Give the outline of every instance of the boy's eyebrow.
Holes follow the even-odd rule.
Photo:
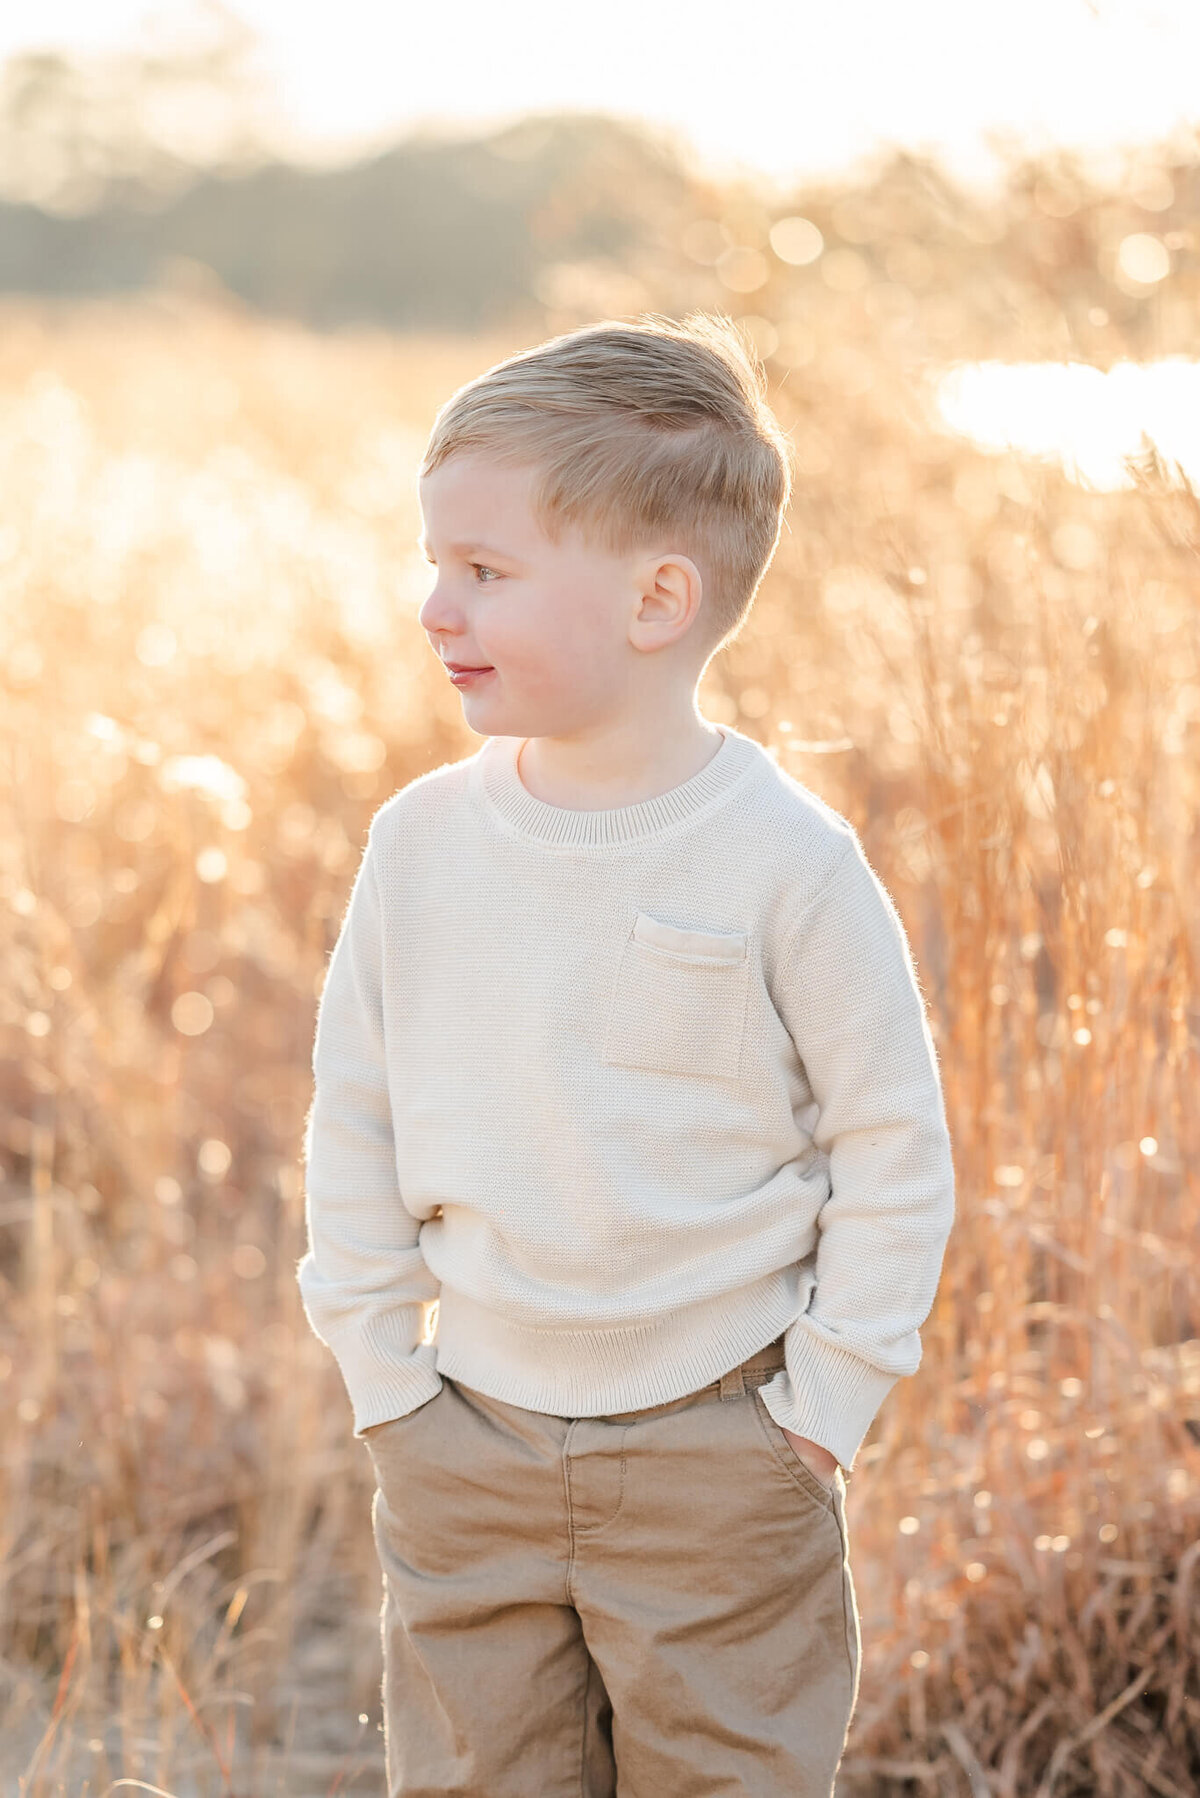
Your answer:
[[[453,543],[448,547],[454,553],[466,556],[481,554],[489,554],[510,560],[514,559],[507,551],[499,547],[480,542]],[[423,537],[417,539],[418,546],[428,560],[433,560]]]

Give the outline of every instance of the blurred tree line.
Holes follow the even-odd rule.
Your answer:
[[[1047,353],[1040,321],[1065,321],[1071,335],[1059,347],[1105,358],[1104,327],[1118,326],[1122,348],[1193,353],[1200,313],[1200,161],[1196,145],[1148,151],[1120,183],[1099,184],[1067,152],[1038,162],[1011,156],[1005,190],[990,198],[959,190],[935,162],[896,151],[854,183],[820,183],[771,196],[704,178],[672,137],[601,114],[546,113],[476,136],[413,135],[342,166],[307,166],[279,152],[269,84],[255,69],[257,34],[218,0],[202,0],[190,34],[86,59],[50,51],[13,56],[0,71],[0,292],[69,295],[113,293],[171,282],[210,288],[230,300],[325,329],[362,323],[392,329],[481,329],[549,316],[554,320],[707,304],[778,319],[780,274],[793,308],[814,288],[822,303],[876,289],[885,307],[909,308],[959,355]]]

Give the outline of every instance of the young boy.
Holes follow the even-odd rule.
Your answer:
[[[336,1355],[376,1477],[373,1530],[383,1572],[384,1717],[389,1798],[827,1797],[859,1689],[860,1637],[845,1514],[845,1481],[872,1420],[897,1378],[915,1373],[954,1212],[954,1177],[937,1060],[904,929],[851,824],[783,770],[753,738],[699,715],[695,691],[707,662],[739,628],[774,552],[791,486],[786,441],[766,403],[764,372],[727,317],[587,326],[504,361],[455,393],[438,414],[419,479],[425,548],[437,581],[419,616],[483,747],[406,785],[376,811],[319,1005],[306,1159],[309,1248],[297,1272],[311,1327]],[[438,1300],[436,1338],[425,1341],[426,1307]]]

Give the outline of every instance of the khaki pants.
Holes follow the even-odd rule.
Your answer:
[[[448,1378],[432,1401],[366,1435],[378,1483],[371,1514],[383,1576],[384,1718],[388,1798],[746,1798],[830,1798],[857,1697],[861,1648],[840,1468],[830,1488],[798,1458],[757,1391],[784,1362],[778,1341],[712,1385],[677,1401],[617,1416],[574,1419],[536,1412],[491,1398]]]

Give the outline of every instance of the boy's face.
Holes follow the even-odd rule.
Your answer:
[[[668,639],[679,635],[668,627],[673,607],[678,627],[679,599],[656,598],[655,559],[644,552],[616,558],[567,530],[557,545],[544,534],[531,510],[530,498],[537,471],[527,466],[513,468],[465,451],[448,459],[419,482],[425,554],[436,563],[436,584],[419,612],[420,621],[442,661],[489,669],[458,683],[468,723],[479,735],[568,737],[618,721],[645,690],[645,664],[656,663],[660,681],[668,658],[637,654],[638,647],[651,648],[665,619]]]

